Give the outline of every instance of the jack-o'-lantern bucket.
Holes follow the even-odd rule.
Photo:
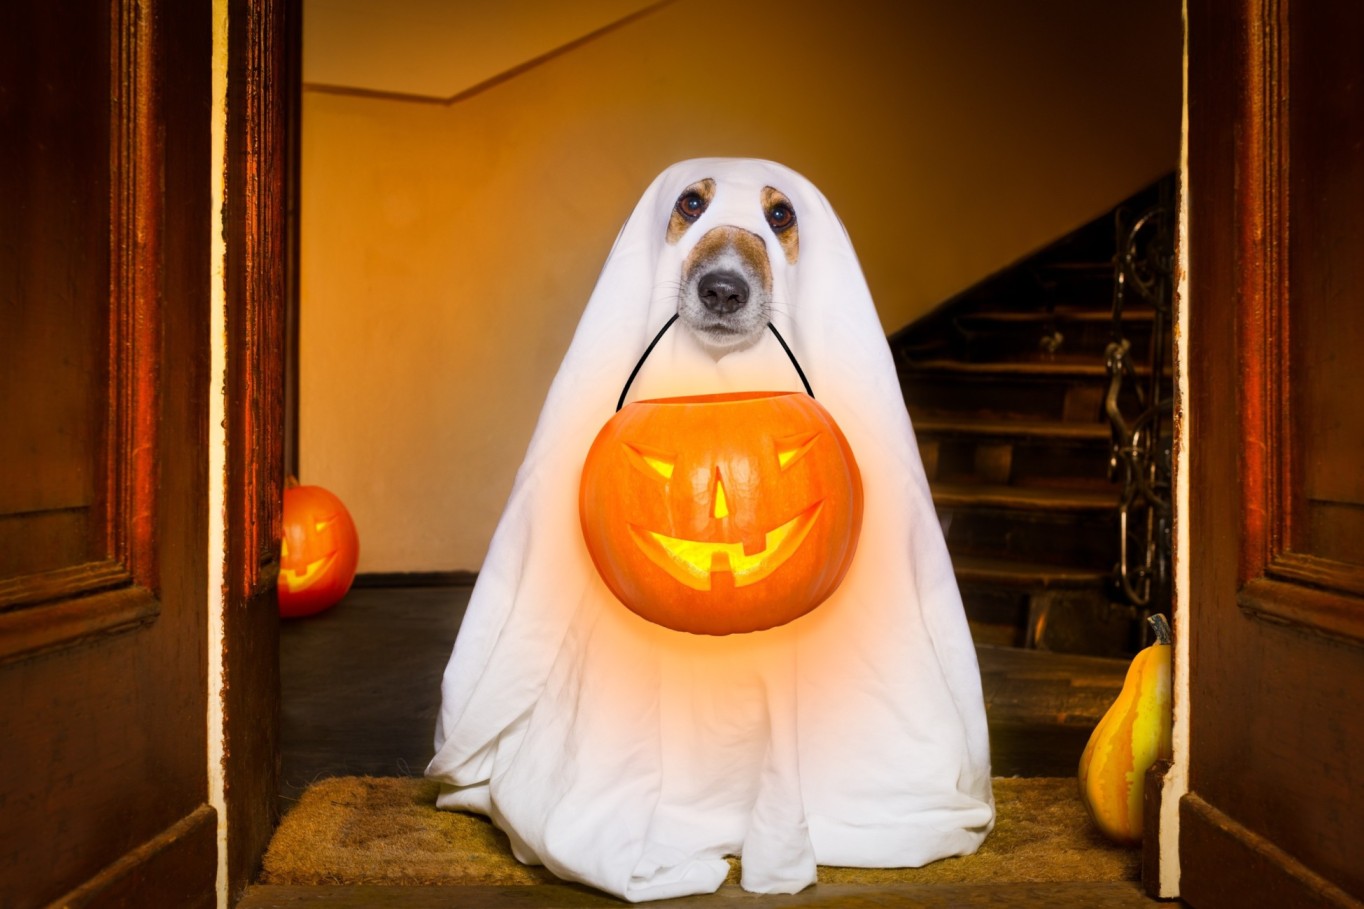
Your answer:
[[[852,451],[833,417],[809,393],[805,393],[760,391],[642,400],[621,407],[599,433],[588,452],[580,485],[579,512],[588,551],[605,584],[625,606],[646,620],[677,631],[714,635],[758,631],[782,625],[812,611],[836,590],[850,567],[860,533],[863,505],[861,478]]]

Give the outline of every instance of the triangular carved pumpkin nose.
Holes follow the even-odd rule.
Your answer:
[[[716,474],[715,491],[713,511],[714,518],[718,519],[722,519],[728,516],[730,512],[723,484],[717,468]]]

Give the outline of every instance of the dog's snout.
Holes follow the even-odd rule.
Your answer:
[[[748,282],[739,274],[729,271],[714,271],[706,274],[699,281],[697,287],[698,296],[707,310],[720,315],[733,313],[745,306],[749,300],[750,290]]]
[[[721,225],[708,229],[688,252],[682,264],[677,301],[678,315],[706,349],[716,356],[752,345],[764,332],[772,303],[773,276],[766,241],[756,233],[731,225]]]

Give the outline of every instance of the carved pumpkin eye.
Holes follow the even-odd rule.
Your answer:
[[[321,533],[325,531],[335,519],[333,518],[317,521],[316,520],[314,527],[316,532]]]
[[[806,455],[818,437],[818,433],[808,433],[787,437],[777,441],[777,455],[780,467],[784,470],[797,460]]]
[[[660,476],[664,479],[671,479],[673,474],[676,460],[675,456],[659,450],[625,443],[625,447],[629,453],[631,462],[638,468],[649,474]]]

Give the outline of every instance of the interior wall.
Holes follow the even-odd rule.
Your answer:
[[[1000,0],[829,3],[825,0],[678,0],[449,106],[304,89],[303,105],[299,471],[303,482],[325,485],[346,500],[361,532],[361,572],[475,571],[480,565],[545,395],[616,232],[651,179],[674,160],[707,155],[759,156],[787,163],[821,187],[848,226],[887,331],[893,331],[963,289],[1094,216],[1177,165],[1180,106],[1180,12],[1178,2],[1054,0],[1023,4]]]

